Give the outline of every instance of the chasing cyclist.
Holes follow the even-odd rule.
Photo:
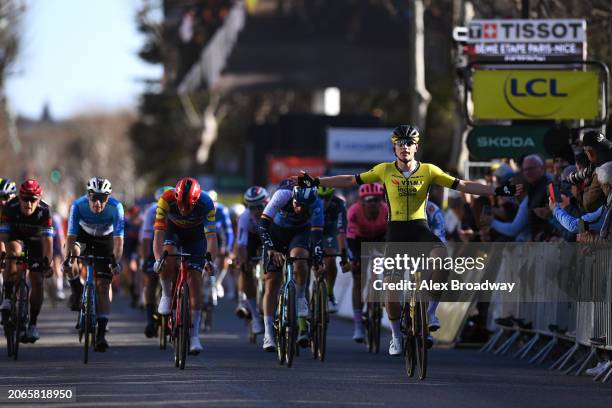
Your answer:
[[[430,185],[434,184],[475,195],[498,195],[511,196],[517,194],[517,188],[509,184],[496,188],[492,186],[455,178],[445,173],[435,165],[416,161],[415,156],[418,149],[420,138],[419,130],[413,125],[401,125],[394,129],[391,136],[395,161],[378,164],[368,171],[357,175],[342,175],[312,179],[307,173],[292,179],[303,186],[317,186],[347,188],[352,186],[379,182],[383,184],[389,211],[389,219],[386,242],[428,242],[434,245],[431,256],[445,258],[447,251],[439,238],[431,232],[426,221],[425,206]],[[402,334],[400,328],[401,306],[398,302],[387,302],[386,307],[392,330],[392,338],[389,349],[391,355],[402,355]],[[439,322],[435,314],[438,302],[432,300],[428,312],[430,331],[439,329]],[[433,280],[437,282],[447,281],[443,270],[433,270]]]
[[[341,198],[334,194],[336,189],[319,186],[317,190],[319,197],[323,200],[324,210],[323,248],[326,255],[333,255],[340,254],[342,269],[348,271],[349,266],[347,255],[346,230],[347,219],[346,212],[346,202]],[[333,290],[337,275],[336,257],[329,256],[324,258],[324,266],[328,295],[328,309],[329,313],[337,313],[338,307]]]
[[[384,242],[387,228],[388,208],[383,199],[384,193],[380,184],[374,183],[372,184],[364,184],[359,187],[359,201],[351,206],[348,211],[347,238],[353,278],[352,297],[354,328],[353,340],[358,343],[363,343],[365,335],[363,325],[363,307],[361,287],[361,242]]]
[[[241,318],[251,317],[253,334],[260,334],[265,331],[257,305],[255,281],[253,275],[253,264],[249,261],[258,256],[262,245],[258,230],[259,220],[262,215],[264,209],[269,200],[269,194],[265,188],[258,186],[251,186],[244,194],[244,203],[246,207],[245,211],[241,214],[238,220],[237,239],[237,243],[235,251],[235,258],[237,262],[237,267],[240,272],[238,283],[239,292],[244,293],[246,297],[246,301],[241,301],[236,310],[236,315]]]
[[[0,178],[0,215],[2,214],[2,210],[8,201],[15,197],[16,193],[16,184],[11,180],[7,178]],[[0,242],[0,253],[5,252],[5,247],[4,243]]]
[[[164,250],[169,254],[175,254],[179,248],[184,252],[195,257],[188,260],[189,278],[188,278],[192,326],[190,330],[190,354],[197,354],[203,350],[199,337],[203,298],[202,293],[202,273],[205,261],[204,257],[208,250],[214,260],[217,255],[217,239],[215,221],[215,207],[211,198],[200,187],[199,183],[194,178],[184,178],[179,181],[174,190],[165,191],[161,196],[158,202],[154,229],[153,248],[155,259],[154,270],[160,273],[160,282],[162,289],[162,294],[158,307],[158,313],[164,315],[170,315],[172,304],[172,291],[173,283],[177,277],[177,267],[176,258],[167,258],[162,268],[161,260]]]
[[[101,177],[93,177],[88,182],[86,186],[87,193],[73,202],[70,209],[68,224],[67,247],[68,255],[78,256],[82,254],[108,258],[111,261],[94,260],[94,269],[96,274],[97,328],[94,351],[103,352],[109,347],[105,334],[110,315],[111,301],[109,290],[113,275],[120,273],[120,266],[117,262],[122,258],[124,239],[124,214],[123,205],[116,199],[110,196],[112,192],[112,186],[109,180]],[[80,264],[69,257],[64,262],[66,273],[70,276],[69,281],[72,292],[70,299],[70,309],[79,312],[83,286],[80,279]]]
[[[263,302],[265,332],[263,346],[264,351],[274,351],[276,347],[274,332],[274,319],[279,291],[283,279],[282,270],[284,254],[288,254],[292,257],[307,258],[313,253],[316,264],[320,265],[323,259],[322,239],[323,221],[323,203],[318,198],[316,188],[303,188],[292,185],[291,181],[285,180],[281,184],[263,211],[260,222],[260,236],[270,258],[265,277],[265,292]],[[295,262],[294,274],[295,274],[299,335],[297,340],[300,346],[305,347],[309,345],[309,340],[305,318],[309,315],[309,310],[306,295],[308,265],[306,261],[301,260]]]
[[[159,276],[154,270],[154,266],[155,258],[153,254],[153,245],[154,227],[157,209],[157,204],[163,193],[174,188],[171,186],[161,187],[155,191],[155,201],[146,208],[144,217],[139,234],[139,244],[140,270],[144,277],[144,299],[146,318],[146,324],[144,332],[146,337],[150,338],[155,336],[157,329],[154,318],[156,302],[156,291],[159,280]]]
[[[52,218],[49,206],[41,199],[43,191],[42,187],[35,179],[28,179],[20,187],[18,197],[12,199],[6,203],[3,209],[0,224],[0,241],[6,245],[7,256],[20,256],[23,250],[27,249],[29,257],[35,261],[29,265],[29,278],[31,285],[29,323],[25,333],[21,338],[21,342],[33,343],[39,339],[39,332],[37,328],[37,319],[41,309],[44,297],[43,283],[44,277],[52,277],[51,261],[53,256],[53,235]],[[15,261],[9,261],[4,272],[4,288],[5,298],[1,306],[4,322],[6,313],[11,308],[10,295],[18,278],[18,266]]]

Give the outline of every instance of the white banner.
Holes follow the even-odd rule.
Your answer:
[[[327,135],[327,160],[331,162],[358,163],[378,163],[388,161],[394,160],[392,145],[390,141],[392,129],[378,128],[328,128]]]
[[[504,20],[472,20],[467,26],[468,30],[467,43],[529,43],[533,42],[540,43],[546,42],[561,43],[581,43],[586,42],[587,37],[586,32],[586,20],[582,19],[535,19],[531,20],[513,19],[508,19]]]

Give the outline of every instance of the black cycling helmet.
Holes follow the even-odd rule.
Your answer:
[[[391,142],[394,144],[401,141],[406,141],[413,144],[418,144],[420,140],[420,134],[419,130],[416,126],[408,125],[400,125],[395,128],[392,133],[391,138]]]

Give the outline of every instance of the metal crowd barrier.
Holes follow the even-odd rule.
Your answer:
[[[526,246],[516,246],[503,249],[497,268],[497,281],[520,282],[519,290],[538,291],[548,302],[520,302],[516,299],[492,298],[489,310],[488,326],[495,331],[487,343],[480,350],[484,352],[492,352],[498,355],[510,355],[514,358],[527,359],[531,364],[553,362],[548,368],[579,376],[588,368],[595,365],[599,353],[606,352],[612,357],[612,252],[609,248],[593,249],[577,261],[571,258],[577,252],[562,244],[558,246],[534,243],[529,249],[530,256],[526,256]],[[583,294],[598,291],[597,302],[568,302],[563,289],[572,285],[580,285]],[[612,376],[612,366],[593,379],[605,382]],[[514,316],[512,325],[500,325],[495,323],[496,319]],[[562,273],[564,268],[569,268],[573,264],[577,267],[572,273]],[[562,282],[561,279],[570,279],[572,282]]]

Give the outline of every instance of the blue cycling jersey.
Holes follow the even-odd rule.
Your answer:
[[[217,231],[223,234],[225,243],[227,248],[233,248],[234,240],[234,235],[229,210],[224,205],[220,203],[216,203],[216,221]]]
[[[426,213],[428,224],[430,229],[442,242],[446,244],[446,233],[444,215],[440,208],[434,203],[428,200],[426,203]]]
[[[96,237],[105,236],[123,237],[125,228],[124,211],[122,204],[116,199],[110,196],[103,211],[98,214],[94,214],[90,209],[87,195],[84,195],[73,202],[70,209],[68,228],[68,235],[78,235],[80,228],[88,234]]]
[[[299,214],[295,212],[292,202],[292,189],[280,187],[274,194],[272,198],[263,211],[263,216],[273,220],[274,224],[286,228],[293,228],[304,227],[309,225],[313,228],[318,228],[322,229],[324,224],[324,208],[322,200],[318,198],[315,202],[304,211]]]

